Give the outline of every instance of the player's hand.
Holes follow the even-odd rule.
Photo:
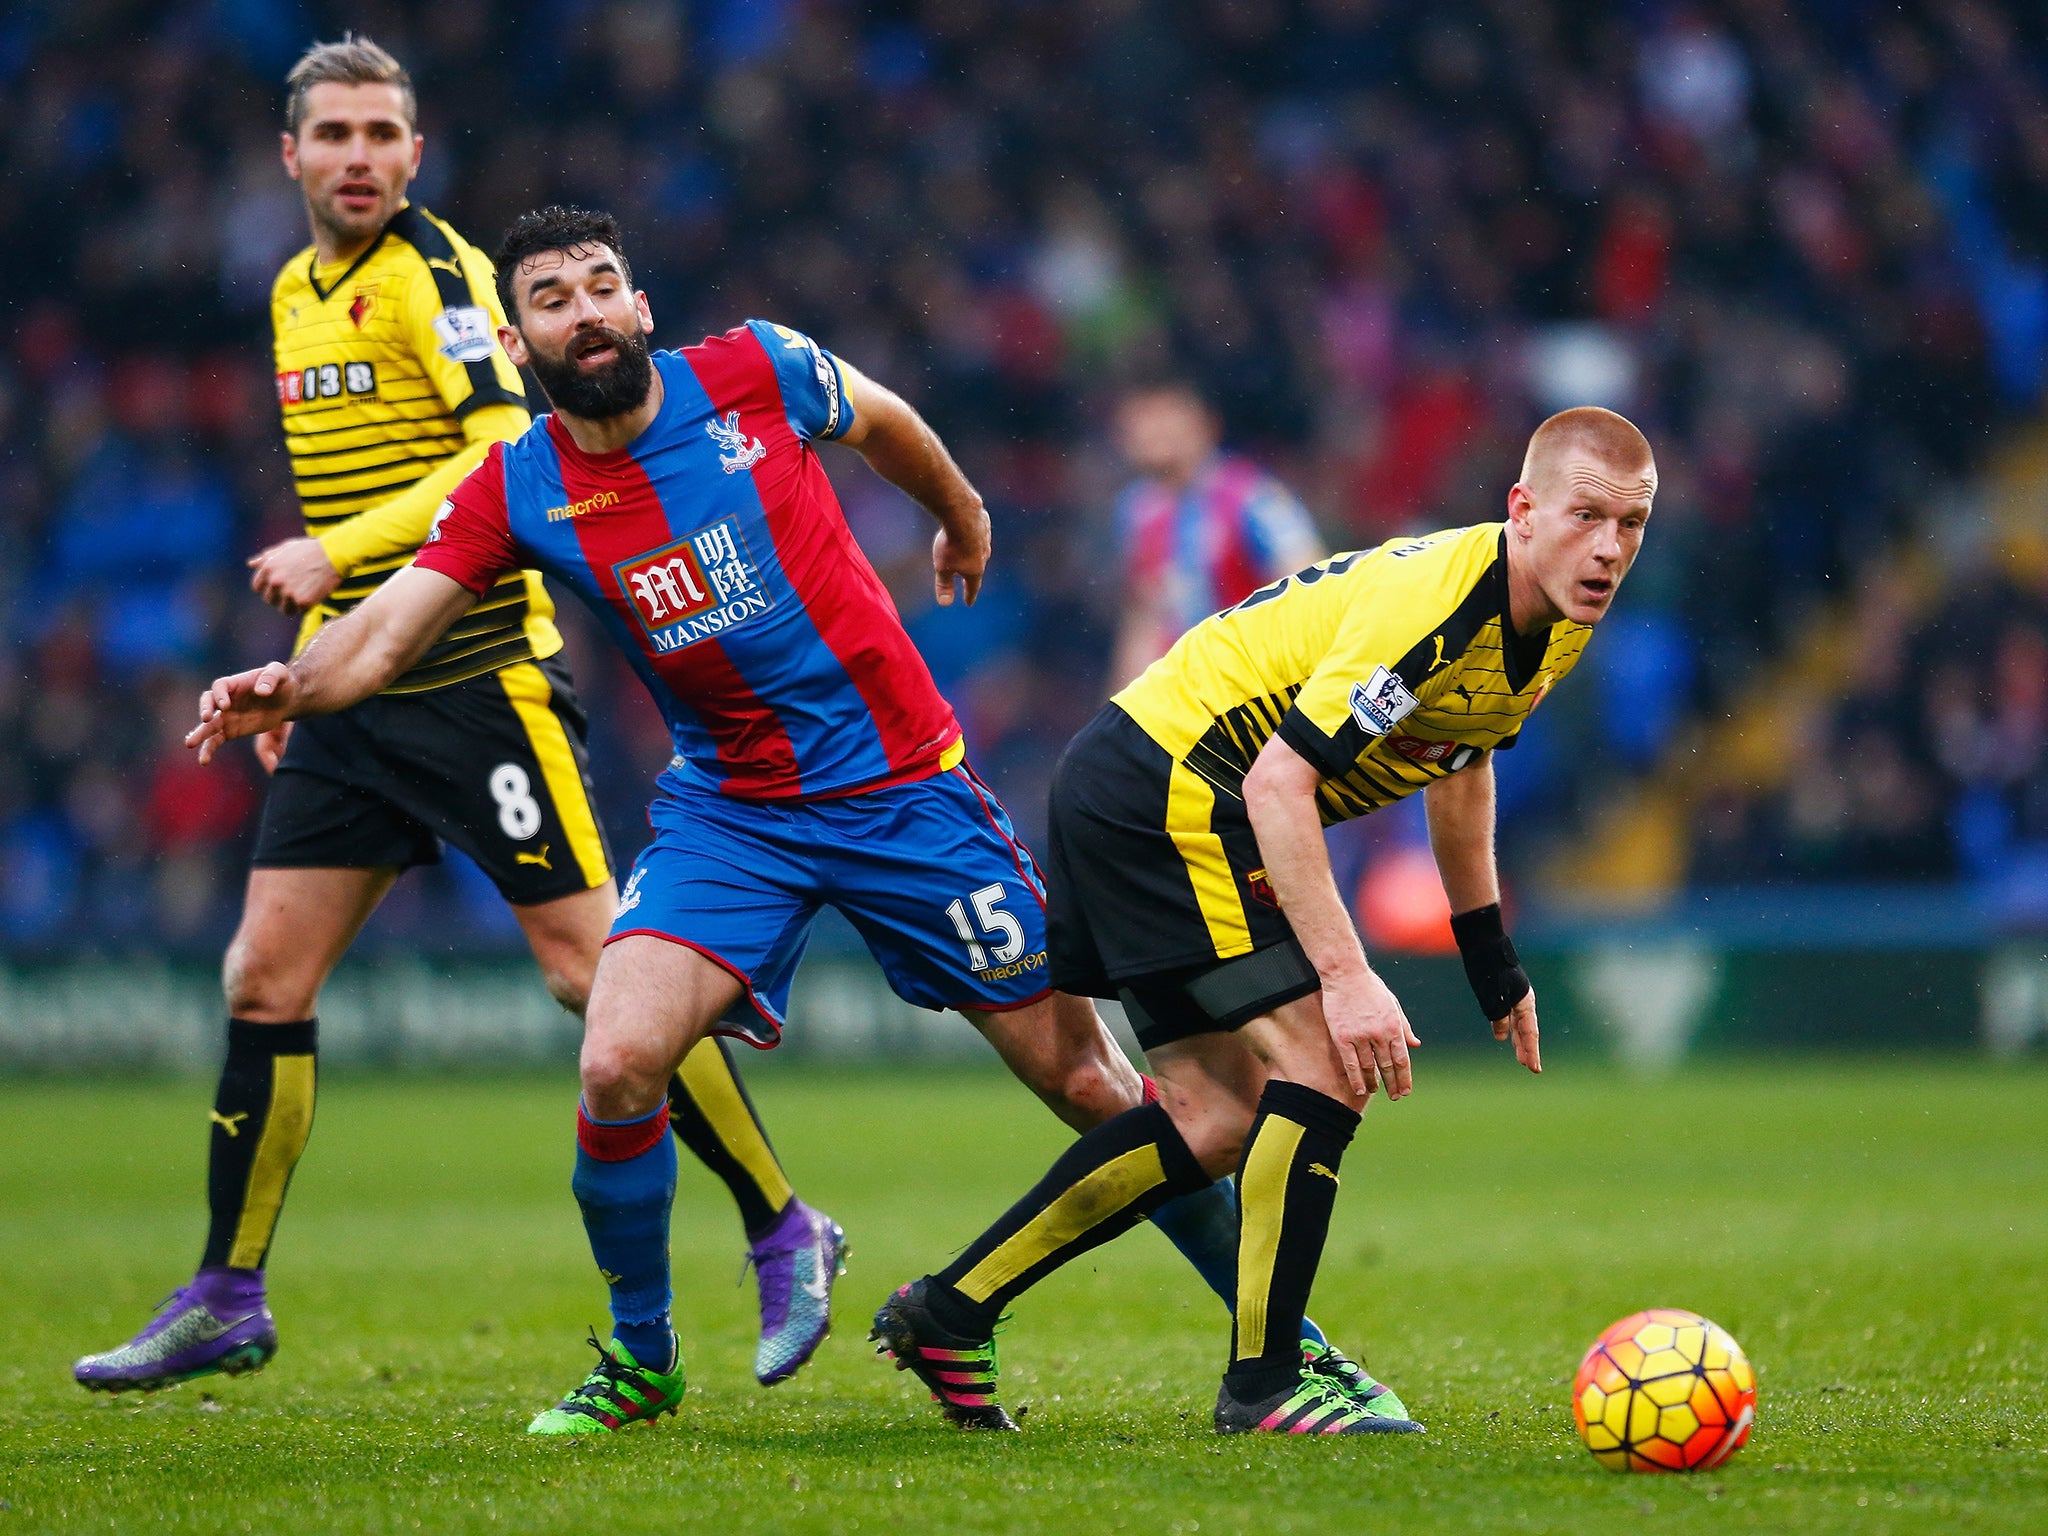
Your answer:
[[[966,605],[972,606],[976,601],[987,564],[992,552],[992,540],[989,521],[984,511],[974,535],[958,535],[951,529],[942,527],[932,542],[936,600],[940,606],[951,606],[955,600],[955,580],[962,584]]]
[[[288,721],[280,726],[258,734],[253,743],[256,756],[266,772],[274,774],[288,744],[293,727],[293,723]]]
[[[209,763],[224,741],[270,732],[284,726],[298,688],[286,663],[272,662],[260,669],[216,680],[199,698],[200,724],[185,737],[185,745],[198,751],[200,764]]]
[[[317,538],[301,537],[281,541],[249,559],[252,589],[262,600],[288,614],[297,615],[327,599],[340,583],[341,577]]]
[[[1413,1089],[1409,1049],[1421,1043],[1409,1025],[1401,1005],[1382,979],[1368,969],[1357,979],[1325,983],[1322,994],[1326,1023],[1354,1095],[1363,1100],[1376,1088],[1383,1088],[1391,1100],[1404,1097]]]
[[[1503,1041],[1512,1039],[1516,1060],[1533,1073],[1541,1073],[1538,1023],[1533,989],[1515,1005],[1507,1016],[1492,1022],[1494,1038]]]

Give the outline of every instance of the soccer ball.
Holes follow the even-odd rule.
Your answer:
[[[1695,1312],[1660,1307],[1633,1314],[1608,1327],[1585,1354],[1575,1377],[1572,1406],[1579,1433],[1595,1458],[1612,1471],[1686,1472],[1719,1466],[1748,1441],[1756,1408],[1755,1373],[1739,1345],[1728,1333]]]

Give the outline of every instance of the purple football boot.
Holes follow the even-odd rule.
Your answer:
[[[276,1353],[279,1338],[265,1298],[261,1271],[203,1270],[162,1304],[149,1324],[133,1339],[116,1349],[82,1358],[74,1366],[74,1378],[88,1390],[115,1392],[134,1390],[151,1391],[215,1373],[237,1375],[261,1369]]]
[[[791,1377],[809,1361],[830,1330],[830,1295],[835,1279],[845,1272],[846,1239],[839,1224],[793,1197],[771,1227],[750,1247],[749,1260],[756,1270],[760,1307],[760,1334],[755,1363],[757,1381],[770,1387]]]

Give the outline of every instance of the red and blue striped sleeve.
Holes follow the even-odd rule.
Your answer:
[[[1259,568],[1256,585],[1271,581],[1314,563],[1326,553],[1326,547],[1310,513],[1290,491],[1274,477],[1261,473],[1243,507],[1243,527]]]
[[[414,565],[448,576],[481,598],[506,571],[519,568],[521,560],[511,532],[505,491],[504,442],[493,443],[484,461],[456,486],[438,513],[430,533],[415,558]]]
[[[837,359],[806,334],[772,322],[756,319],[745,322],[771,363],[789,424],[797,437],[804,440],[829,440],[843,436],[852,424],[853,412],[844,390],[844,377]]]

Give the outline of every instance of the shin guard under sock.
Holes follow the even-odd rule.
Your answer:
[[[201,1269],[262,1270],[290,1180],[310,1134],[316,1093],[316,1020],[276,1024],[228,1020],[228,1049],[211,1114],[208,1184],[210,1223]]]
[[[726,1185],[737,1206],[749,1239],[757,1239],[771,1228],[794,1194],[722,1039],[710,1036],[692,1049],[673,1078],[669,1090],[671,1124],[677,1138]]]
[[[669,1135],[669,1107],[666,1100],[645,1116],[622,1122],[593,1121],[578,1102],[576,1165],[572,1183],[597,1265],[609,1288],[615,1335],[641,1364],[660,1370],[672,1369],[671,1290],[668,1239],[678,1163],[674,1140]]]
[[[1359,1112],[1333,1098],[1296,1083],[1272,1080],[1265,1086],[1240,1167],[1241,1230],[1230,1377],[1248,1397],[1280,1390],[1300,1373],[1300,1326],[1328,1232],[1342,1157],[1360,1122]]]
[[[947,1327],[969,1337],[986,1334],[1008,1301],[1054,1269],[1130,1229],[1167,1200],[1209,1187],[1211,1182],[1162,1106],[1147,1103],[1096,1126],[1070,1145],[1036,1186],[937,1276],[930,1293],[933,1310]]]

